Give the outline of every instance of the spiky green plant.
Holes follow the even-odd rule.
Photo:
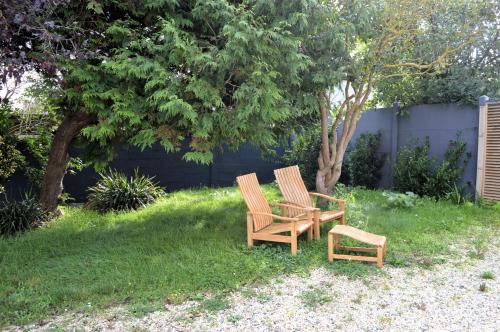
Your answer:
[[[45,221],[49,220],[49,214],[43,210],[36,197],[29,192],[27,192],[24,196],[23,200],[19,201],[10,200],[6,198],[0,203],[0,235],[12,235],[16,233],[21,232],[40,226]]]
[[[164,190],[159,184],[154,181],[154,178],[143,175],[136,169],[133,175],[129,177],[115,170],[110,170],[104,173],[99,173],[100,179],[96,184],[87,190],[89,193],[86,207],[100,212],[130,210],[135,210],[145,206],[153,202],[164,194]]]

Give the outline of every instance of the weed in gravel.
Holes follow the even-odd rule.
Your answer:
[[[229,316],[228,319],[229,322],[235,323],[243,318],[242,316],[234,314],[233,314]]]
[[[129,330],[132,332],[147,332],[148,330],[144,328],[136,326],[134,326]]]
[[[226,309],[230,307],[230,304],[228,300],[222,295],[215,295],[215,296],[209,299],[204,300],[200,305],[200,309],[205,311],[214,312]]]
[[[257,300],[261,303],[267,302],[271,300],[272,298],[273,297],[269,294],[263,293],[258,293],[258,295],[256,297]]]
[[[489,271],[486,271],[482,273],[481,276],[482,279],[491,280],[495,279],[495,276],[493,272]]]
[[[161,310],[161,306],[157,303],[151,304],[153,303],[149,304],[138,303],[130,306],[129,310],[134,317],[140,318],[146,316],[146,315],[155,311]]]
[[[484,292],[486,292],[488,289],[487,285],[485,284],[487,283],[481,283],[479,287],[479,291]]]
[[[391,323],[392,319],[389,317],[383,316],[379,316],[378,318],[380,322],[380,323],[384,324],[388,324]]]
[[[331,295],[325,293],[325,290],[314,288],[315,289],[307,290],[305,291],[300,294],[299,297],[306,306],[311,308],[315,308],[319,306],[323,305],[332,301],[333,299]]]
[[[357,296],[353,299],[352,298],[352,302],[357,304],[361,304],[363,297],[364,296],[363,293],[359,292],[355,295]]]
[[[422,311],[426,311],[427,309],[427,305],[425,303],[421,302],[419,303],[415,302],[411,304],[411,306],[416,308]]]
[[[180,316],[175,317],[175,321],[176,321],[188,324],[193,322],[193,319],[190,317],[184,315],[180,315]]]
[[[240,293],[243,297],[248,298],[252,298],[257,296],[257,292],[255,290],[251,289],[244,289],[240,291]]]
[[[471,247],[468,252],[468,256],[471,258],[476,259],[484,259],[487,248],[487,243],[488,242],[483,239],[474,239],[471,243]]]
[[[262,303],[270,301],[272,298],[272,296],[263,292],[258,292],[252,289],[245,289],[240,292],[240,293],[243,297],[248,298],[255,298],[260,302]]]

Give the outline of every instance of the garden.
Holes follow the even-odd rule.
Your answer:
[[[468,1],[242,1],[28,1],[0,3],[0,329],[15,330],[269,330],[495,329],[500,289],[499,251],[500,203],[496,198],[500,176],[497,142],[500,120],[499,40],[500,4],[486,0]],[[478,96],[488,96],[491,101],[480,105],[478,114]]]

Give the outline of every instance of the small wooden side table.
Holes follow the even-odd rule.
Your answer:
[[[366,232],[348,225],[336,225],[328,232],[328,259],[331,263],[335,259],[341,259],[362,261],[377,262],[377,267],[381,268],[383,265],[383,256],[385,255],[387,248],[387,244],[386,237]],[[371,245],[377,246],[375,248],[355,247],[347,247],[341,245],[341,236],[346,236],[358,241]],[[369,256],[347,255],[340,254],[336,254],[334,250],[341,250],[376,253],[377,257]]]

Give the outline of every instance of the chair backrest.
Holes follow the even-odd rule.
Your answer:
[[[272,210],[262,192],[257,178],[255,173],[252,173],[236,177],[236,180],[249,211],[252,212],[268,213],[271,214]],[[271,224],[273,220],[271,216],[265,216],[253,215],[254,231],[257,231]]]
[[[314,207],[313,202],[305,185],[301,176],[300,171],[297,165],[288,167],[274,170],[274,173],[281,192],[285,200],[292,203],[295,203],[309,207]],[[303,211],[290,211],[291,214],[294,215],[299,213],[303,213]]]

